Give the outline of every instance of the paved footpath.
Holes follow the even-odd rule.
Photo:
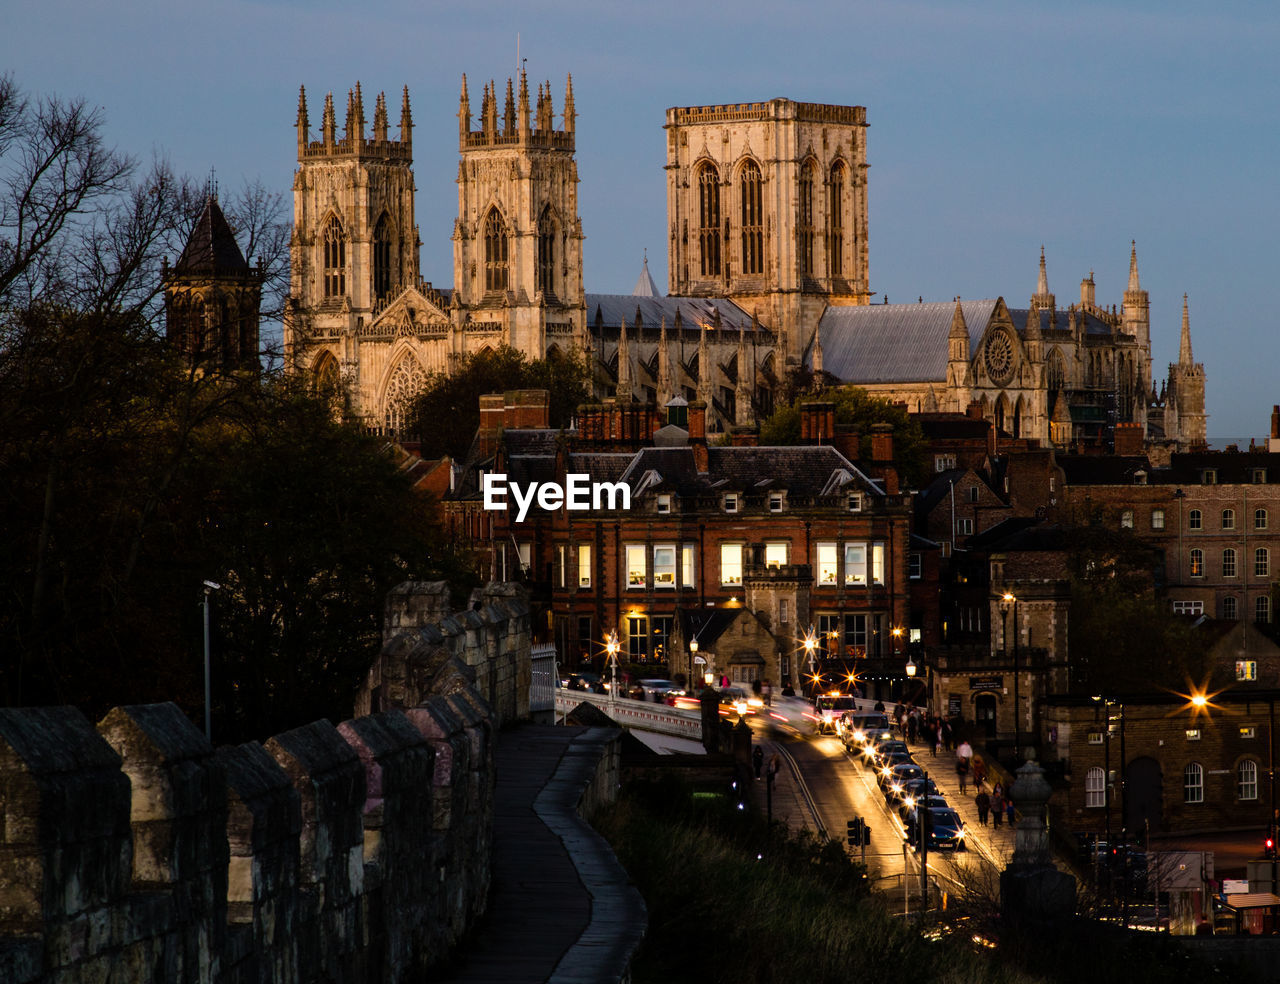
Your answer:
[[[488,911],[446,981],[458,984],[607,984],[624,979],[648,921],[643,901],[607,844],[576,812],[577,804],[613,729],[524,725],[498,735],[493,868]]]

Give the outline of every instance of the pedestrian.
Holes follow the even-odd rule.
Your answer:
[[[933,741],[931,743],[931,756],[934,757],[942,750],[943,740],[942,724],[935,722],[936,728]]]
[[[885,709],[884,701],[878,698],[875,704],[873,709],[877,712],[883,713]]]
[[[990,804],[992,812],[993,827],[997,828],[1001,827],[1004,815],[1005,805],[1002,793],[994,792],[990,799]]]
[[[940,720],[940,732],[941,742],[946,749],[950,750],[952,747],[952,731],[950,723],[945,719]]]
[[[1005,799],[1005,806],[1008,822],[1011,828],[1015,823],[1015,805],[1011,795]]]
[[[958,758],[962,758],[967,761],[972,759],[973,753],[972,747],[966,740],[962,740],[955,751]]]
[[[764,752],[760,745],[757,744],[752,751],[752,760],[754,771],[755,780],[760,780],[764,759]]]
[[[986,826],[988,821],[988,817],[991,806],[991,799],[990,795],[979,787],[979,791],[975,799],[975,804],[977,808],[979,820],[981,825]]]
[[[911,744],[916,741],[918,725],[918,718],[913,714],[907,717],[907,739]]]
[[[986,769],[985,762],[980,758],[975,756],[971,756],[971,768],[975,787],[981,789],[985,783],[986,773]]]
[[[959,782],[960,791],[962,795],[967,792],[968,760],[963,758],[957,757],[955,767]]]
[[[780,755],[775,752],[770,758],[768,768],[768,774],[770,782],[776,781],[776,776],[780,770],[781,762]]]
[[[763,684],[763,692],[764,702],[766,707],[771,707],[772,686],[770,681],[766,679]]]

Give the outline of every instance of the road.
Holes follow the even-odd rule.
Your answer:
[[[868,768],[856,763],[837,736],[816,735],[800,701],[778,703],[772,711],[748,719],[757,742],[763,743],[767,756],[777,751],[783,764],[775,794],[775,816],[786,819],[791,827],[803,827],[843,841],[848,820],[861,816],[872,828],[871,842],[865,854],[872,886],[886,894],[890,902],[904,903],[904,871],[910,908],[919,905],[919,860],[913,852],[904,853],[905,832],[896,812],[888,807]],[[1013,832],[1007,825],[997,828],[980,826],[971,791],[961,796],[952,753],[945,751],[933,758],[923,744],[912,747],[917,762],[929,773],[952,806],[959,811],[967,826],[967,852],[929,852],[930,896],[936,905],[941,893],[976,891],[995,897],[998,877],[1013,849]],[[862,858],[859,848],[849,848],[854,857]]]

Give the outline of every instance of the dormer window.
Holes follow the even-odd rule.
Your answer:
[[[1252,470],[1252,480],[1253,484],[1266,484],[1267,480],[1267,470],[1264,468],[1256,468]]]
[[[848,493],[847,502],[847,507],[849,512],[860,512],[863,508],[863,496],[861,492]]]
[[[671,494],[659,494],[656,498],[656,512],[661,515],[665,515],[671,512]]]
[[[780,492],[770,492],[768,499],[769,511],[772,513],[779,513],[783,511],[784,505],[784,495]]]
[[[1134,473],[1134,485],[1148,485],[1148,473],[1144,470],[1139,470]]]
[[[722,508],[725,513],[737,513],[739,510],[739,496],[735,493],[724,494],[722,501]]]
[[[1207,485],[1213,485],[1217,484],[1217,469],[1204,469],[1202,473],[1202,484]]]

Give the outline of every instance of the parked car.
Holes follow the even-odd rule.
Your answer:
[[[878,773],[878,781],[887,799],[891,801],[901,793],[903,783],[910,779],[923,778],[924,774],[922,769],[917,765],[911,762],[905,762],[890,766]]]
[[[949,848],[959,851],[966,850],[964,824],[956,810],[949,808],[930,808],[925,813],[925,828],[928,847],[932,850]],[[909,842],[918,850],[919,830],[919,819],[917,811],[913,811],[909,816],[906,824]]]
[[[911,792],[904,789],[904,793],[901,798],[898,812],[901,819],[906,823],[910,814],[920,808],[946,808],[950,806],[943,795],[936,793],[925,794],[918,792]]]
[[[889,756],[904,753],[910,756],[909,748],[905,742],[894,739],[887,739],[871,747],[867,754],[866,761],[873,768],[883,768],[884,763]]]
[[[877,782],[883,789],[889,779],[895,778],[900,782],[908,778],[923,776],[923,772],[907,752],[892,752],[884,756],[878,761],[875,771],[875,777]],[[900,766],[910,766],[917,770],[911,775],[895,775],[895,770]]]

